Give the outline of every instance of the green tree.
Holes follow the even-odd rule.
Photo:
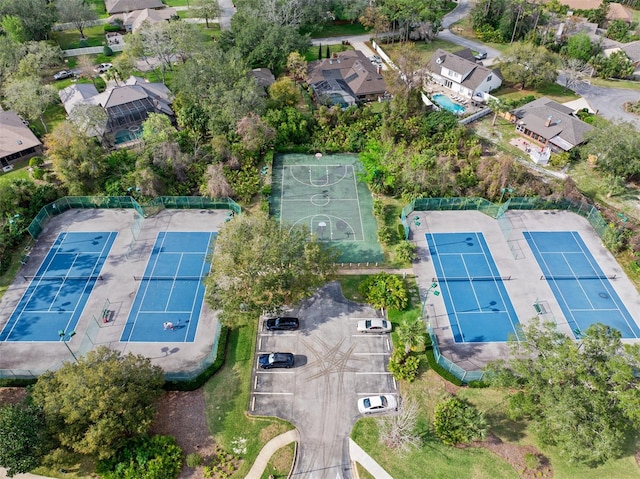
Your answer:
[[[206,29],[210,28],[209,25],[209,21],[216,18],[220,16],[221,12],[221,8],[217,0],[193,0],[192,9],[198,18],[204,18],[206,23]]]
[[[494,363],[489,369],[489,376],[496,385],[510,388],[508,414],[514,419],[525,418],[532,420],[532,428],[541,443],[555,445],[559,453],[571,462],[594,466],[623,455],[625,441],[637,432],[640,422],[640,380],[636,373],[640,364],[640,346],[622,344],[619,331],[598,323],[592,325],[585,331],[578,331],[580,339],[575,341],[557,330],[555,323],[545,323],[536,317],[523,328],[527,341],[513,344],[514,359]]]
[[[634,65],[624,51],[616,51],[607,56],[603,54],[599,54],[592,58],[591,63],[595,69],[597,77],[606,78],[617,78],[622,79],[629,78],[633,73],[634,69]]]
[[[205,280],[208,301],[217,309],[222,309],[220,319],[224,324],[234,327],[253,322],[264,312],[276,312],[284,306],[296,304],[325,282],[327,277],[335,268],[336,252],[310,236],[306,228],[294,228],[280,224],[260,213],[255,215],[242,214],[236,217],[222,228],[216,240],[211,274]]]
[[[85,38],[84,30],[90,23],[98,18],[97,12],[94,10],[93,5],[85,0],[56,0],[54,4],[58,15],[58,21],[65,23],[72,23],[80,33],[81,38]]]
[[[569,37],[566,44],[563,48],[563,53],[567,55],[568,57],[580,60],[584,62],[588,62],[594,54],[598,51],[598,47],[593,44],[589,35],[583,32],[581,32]]]
[[[288,77],[281,77],[268,87],[269,100],[268,101],[268,107],[274,109],[280,109],[286,107],[294,107],[297,105],[301,98],[300,90],[292,80]]]
[[[53,2],[46,0],[5,0],[0,3],[0,18],[9,15],[20,18],[26,32],[27,40],[37,41],[46,40],[49,36],[52,27],[56,20],[56,11]]]
[[[360,284],[360,291],[363,295],[366,301],[375,307],[380,308],[383,314],[385,309],[392,308],[398,310],[402,310],[407,306],[408,300],[408,292],[404,281],[398,276],[389,274],[384,272],[381,272],[370,276]]]
[[[399,339],[404,345],[406,353],[409,353],[411,350],[425,345],[426,341],[426,326],[420,318],[416,318],[412,319],[403,319],[396,330]]]
[[[0,26],[6,35],[14,42],[19,43],[23,43],[27,41],[27,36],[28,34],[21,19],[19,17],[11,15],[5,15],[0,22]]]
[[[39,78],[35,77],[27,77],[9,80],[4,87],[4,101],[7,106],[31,121],[39,120],[47,133],[47,126],[44,119],[44,113],[48,107],[54,103],[58,98],[57,91],[53,86],[43,84]]]
[[[8,476],[12,478],[15,474],[28,472],[39,465],[42,457],[47,451],[48,443],[44,415],[41,409],[35,406],[15,405],[7,405],[0,408],[0,466],[6,468]]]
[[[557,77],[557,71],[558,63],[555,55],[542,46],[538,46],[528,43],[514,43],[501,57],[501,61],[500,66],[506,80],[516,84],[520,84],[522,89],[529,87],[535,87],[547,83],[554,83]]]
[[[287,58],[287,63],[286,67],[290,74],[294,77],[294,81],[304,80],[307,76],[307,62],[301,54],[297,52],[291,52]]]
[[[71,195],[82,195],[100,192],[101,183],[107,169],[107,165],[104,159],[102,151],[97,143],[80,132],[76,126],[70,122],[62,122],[51,133],[45,136],[44,140],[47,150],[47,155],[52,161],[53,168]]]
[[[586,135],[588,140],[583,149],[584,153],[595,155],[597,159],[596,167],[604,173],[620,177],[629,180],[640,176],[640,136],[634,126],[629,123],[607,123],[596,127]]]
[[[388,369],[392,374],[395,379],[399,381],[402,380],[410,382],[414,381],[418,374],[420,365],[420,359],[416,356],[407,353],[402,349],[394,349],[388,364]]]
[[[146,433],[155,415],[155,405],[162,392],[163,372],[160,367],[152,365],[149,359],[139,355],[127,354],[101,346],[80,358],[77,363],[66,362],[57,372],[49,372],[40,376],[33,390],[33,402],[44,411],[50,431],[56,438],[62,448],[101,459],[105,459],[114,455],[129,438]]]
[[[434,429],[437,436],[447,445],[455,445],[463,443],[467,443],[479,439],[484,439],[487,429],[487,422],[482,413],[474,406],[470,403],[455,396],[446,399],[438,403],[435,408],[434,415]]]

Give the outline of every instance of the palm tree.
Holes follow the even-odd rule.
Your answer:
[[[426,341],[426,333],[424,324],[420,318],[416,318],[412,319],[404,319],[398,327],[397,332],[400,341],[404,344],[406,353],[409,353],[410,350],[424,345]]]

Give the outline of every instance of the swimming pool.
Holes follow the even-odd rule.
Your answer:
[[[460,115],[465,112],[465,107],[453,102],[448,96],[441,94],[433,94],[433,100],[441,107],[455,114]]]

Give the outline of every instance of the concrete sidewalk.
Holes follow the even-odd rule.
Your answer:
[[[363,466],[375,479],[393,479],[381,466],[358,445],[349,437],[349,451],[352,462],[357,462]]]
[[[249,472],[245,477],[245,479],[260,479],[268,464],[268,462],[272,456],[276,451],[292,442],[300,442],[300,437],[297,429],[293,429],[272,439],[263,447]]]

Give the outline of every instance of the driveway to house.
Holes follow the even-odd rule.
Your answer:
[[[459,0],[456,8],[443,17],[442,24],[443,30],[438,33],[438,38],[478,52],[482,51],[487,53],[487,57],[483,62],[484,65],[491,65],[500,55],[500,51],[489,47],[482,43],[467,39],[454,34],[451,30],[451,26],[469,14],[471,10],[471,6],[468,0]]]
[[[295,354],[295,363],[292,369],[255,370],[249,412],[259,416],[277,416],[292,422],[299,431],[300,438],[294,470],[289,477],[311,479],[350,479],[357,476],[351,469],[349,435],[354,423],[360,416],[357,409],[357,398],[370,395],[397,394],[395,383],[385,368],[391,353],[390,335],[360,334],[355,331],[358,319],[376,317],[376,311],[370,307],[345,300],[338,282],[333,282],[320,289],[314,296],[304,303],[297,313],[301,321],[300,330],[292,333],[282,332],[274,333],[262,331],[258,333],[256,350],[258,354],[274,351],[291,352]]]
[[[636,102],[640,101],[640,90],[594,86],[586,82],[580,81],[571,89],[576,93],[586,99],[599,115],[608,120],[616,122],[624,121],[632,123],[636,128],[640,130],[640,116],[628,113],[624,109],[624,103],[629,102]],[[565,86],[565,78],[564,74],[560,73],[557,80],[558,84]]]

